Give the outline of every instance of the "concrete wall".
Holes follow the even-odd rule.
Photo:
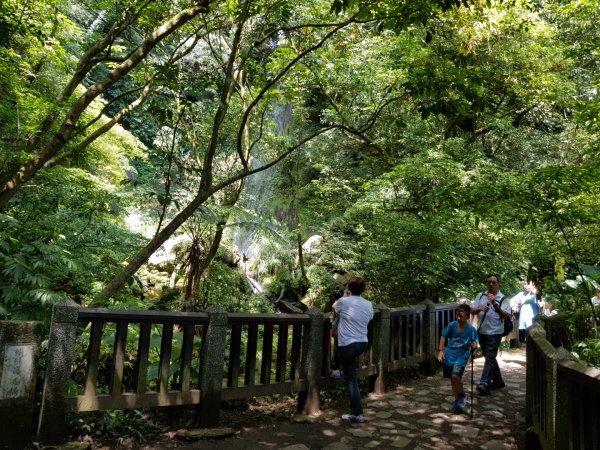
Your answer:
[[[2,430],[0,434],[0,449],[22,449],[29,441],[33,433],[33,418],[38,361],[43,330],[41,322],[22,322],[0,321],[0,422]]]

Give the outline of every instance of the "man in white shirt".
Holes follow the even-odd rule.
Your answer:
[[[366,350],[368,344],[367,331],[368,324],[373,317],[373,308],[371,302],[365,299],[361,295],[366,286],[365,281],[359,277],[351,277],[348,281],[343,296],[334,303],[333,308],[339,317],[338,332],[338,354],[346,384],[347,391],[350,398],[350,413],[342,415],[342,421],[353,423],[364,423],[364,418],[360,392],[357,381],[357,357]]]
[[[487,289],[487,293],[483,292],[475,299],[471,313],[473,315],[478,315],[478,335],[479,341],[485,360],[479,384],[476,388],[481,395],[487,395],[490,389],[506,387],[496,358],[501,341],[504,328],[504,319],[511,315],[511,309],[510,302],[505,299],[503,294],[499,291],[499,279],[497,275],[488,275],[485,282]]]

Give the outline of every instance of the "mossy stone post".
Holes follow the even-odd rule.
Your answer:
[[[0,321],[0,421],[2,428],[0,435],[0,449],[22,449],[28,444],[33,433],[32,424],[35,396],[35,390],[38,359],[43,330],[41,322]]]
[[[47,444],[62,442],[64,437],[68,407],[67,401],[68,383],[70,378],[76,335],[79,308],[77,304],[68,298],[54,305],[48,343],[48,352],[42,402],[38,428],[38,440]]]
[[[537,354],[534,346],[535,342],[547,339],[546,338],[546,333],[543,327],[538,323],[534,323],[527,331],[527,338],[525,343],[527,359],[525,376],[526,384],[526,397],[525,420],[528,427],[532,426],[534,422],[534,409],[533,407],[535,399],[533,387],[536,385],[536,372],[540,370],[540,366],[532,356]]]
[[[219,416],[222,393],[223,375],[228,325],[228,317],[226,312],[220,307],[210,307],[207,311],[209,318],[209,322],[207,331],[205,335],[200,358],[200,368],[199,381],[201,392],[201,398],[199,406],[197,410],[198,416],[198,425],[201,427],[216,427],[219,423]]]
[[[303,355],[302,359],[303,377],[306,381],[307,391],[299,393],[299,402],[298,406],[304,413],[309,415],[316,414],[320,409],[320,401],[319,397],[321,374],[321,363],[322,359],[324,316],[318,308],[313,308],[306,312],[310,317],[310,321],[305,329],[305,333],[303,341]]]
[[[372,346],[373,362],[376,367],[377,373],[373,385],[373,392],[376,394],[384,394],[386,386],[389,362],[390,326],[390,309],[383,304],[379,304],[374,307],[380,313],[375,315],[373,322],[373,339]]]
[[[436,335],[436,316],[435,303],[429,300],[427,300],[421,303],[426,307],[423,313],[423,344],[424,362],[422,365],[422,370],[426,373],[431,375],[435,372],[437,365],[436,361],[437,353],[436,349],[438,344],[439,336]]]

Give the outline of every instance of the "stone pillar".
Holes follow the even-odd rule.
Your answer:
[[[70,378],[76,335],[79,308],[77,304],[68,298],[54,305],[48,343],[48,352],[42,402],[38,428],[38,441],[49,444],[64,441],[65,427],[66,423],[68,382]]]
[[[0,449],[22,449],[28,444],[33,433],[32,424],[35,396],[37,365],[43,330],[41,322],[0,321],[0,423],[2,427],[0,434]]]
[[[199,381],[201,392],[201,398],[199,406],[197,410],[198,416],[198,425],[201,427],[216,427],[219,423],[219,416],[222,393],[224,361],[225,360],[226,342],[228,326],[228,317],[226,312],[220,307],[215,306],[209,308],[207,312],[209,316],[209,325],[202,344],[200,360],[200,366]]]
[[[373,362],[377,369],[377,374],[373,386],[373,392],[376,394],[383,394],[385,391],[389,364],[390,338],[390,309],[386,306],[382,304],[378,304],[374,308],[380,312],[375,317],[373,323],[373,334],[372,351],[374,360]]]
[[[324,324],[324,316],[318,308],[313,308],[306,312],[310,317],[310,323],[305,329],[305,333],[303,337],[302,366],[303,371],[302,376],[306,380],[307,390],[303,393],[299,393],[299,406],[302,410],[304,414],[316,414],[320,409],[320,401],[319,396],[321,372],[323,328]]]
[[[526,369],[526,403],[525,414],[526,426],[531,427],[534,420],[533,412],[534,398],[534,388],[536,381],[535,374],[537,370],[540,370],[539,365],[535,363],[533,356],[537,354],[534,343],[545,339],[547,335],[543,327],[535,323],[527,330],[526,351],[527,358]]]
[[[436,314],[435,305],[431,300],[427,300],[421,303],[426,307],[423,313],[423,348],[424,358],[423,369],[425,373],[432,375],[437,367],[436,363],[437,351],[436,351],[439,339],[435,332],[436,328]]]

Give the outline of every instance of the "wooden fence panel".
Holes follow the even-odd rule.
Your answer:
[[[558,409],[556,417],[557,424],[556,441],[555,449],[594,450],[600,450],[600,370],[586,367],[575,361],[566,361],[557,364],[557,389],[559,393],[556,406]]]
[[[239,374],[241,354],[241,346],[242,324],[232,324],[231,329],[230,337],[229,360],[229,364],[227,382],[227,387],[237,387],[239,383]]]
[[[147,311],[110,311],[103,309],[79,309],[79,323],[84,326],[90,324],[83,394],[69,398],[71,409],[75,411],[89,411],[107,409],[122,409],[197,403],[200,399],[200,391],[192,386],[192,366],[194,358],[194,338],[202,335],[202,330],[198,331],[197,327],[205,328],[208,323],[208,316],[203,313],[175,313]],[[156,378],[148,379],[150,355],[153,348],[158,348],[159,358]],[[173,349],[175,328],[182,330],[181,351],[175,355]],[[152,347],[153,328],[162,329],[159,347]],[[100,364],[104,364],[108,369],[108,378],[98,379]],[[137,331],[139,335],[136,343],[128,347],[128,335]],[[173,356],[178,358],[177,379],[172,373]],[[156,382],[157,391],[149,389],[149,382]],[[112,341],[112,350],[107,354],[106,344]],[[129,370],[125,365],[126,361],[131,362]]]
[[[113,397],[114,396],[121,394],[123,386],[123,378],[124,368],[125,350],[128,327],[127,321],[120,320],[116,322],[116,328],[113,351],[112,366],[109,391]]]
[[[89,397],[90,396],[96,396],[97,378],[102,334],[105,322],[102,320],[93,320],[91,323],[91,328],[86,369],[85,386],[84,395]]]
[[[246,353],[246,358],[244,384],[247,386],[253,386],[255,383],[255,376],[257,356],[258,332],[258,323],[253,323],[248,325],[248,339]]]
[[[183,334],[182,345],[180,355],[180,363],[179,370],[180,374],[179,381],[180,388],[184,397],[189,396],[191,388],[191,375],[193,355],[193,347],[196,328],[193,324],[185,324],[183,327]]]
[[[139,334],[136,363],[135,392],[139,395],[143,395],[146,391],[147,375],[148,371],[151,331],[151,322],[141,322],[139,330]]]
[[[303,330],[304,326],[299,324],[293,324],[292,339],[292,346],[290,358],[290,365],[291,379],[295,381],[299,381],[301,377],[300,376],[300,370],[302,338]]]
[[[265,324],[263,327],[263,340],[261,362],[261,366],[260,383],[267,385],[271,383],[271,371],[273,351],[273,335],[274,329],[273,324]]]
[[[289,324],[280,324],[278,327],[277,354],[276,366],[275,379],[276,382],[281,382],[286,381],[286,370],[288,351],[288,336]],[[290,375],[289,379],[292,379],[292,376]]]
[[[415,307],[410,307],[394,308],[390,310],[390,333],[389,356],[389,370],[396,370],[409,367],[424,361],[425,356],[423,334],[424,312],[426,308],[423,304]]]

